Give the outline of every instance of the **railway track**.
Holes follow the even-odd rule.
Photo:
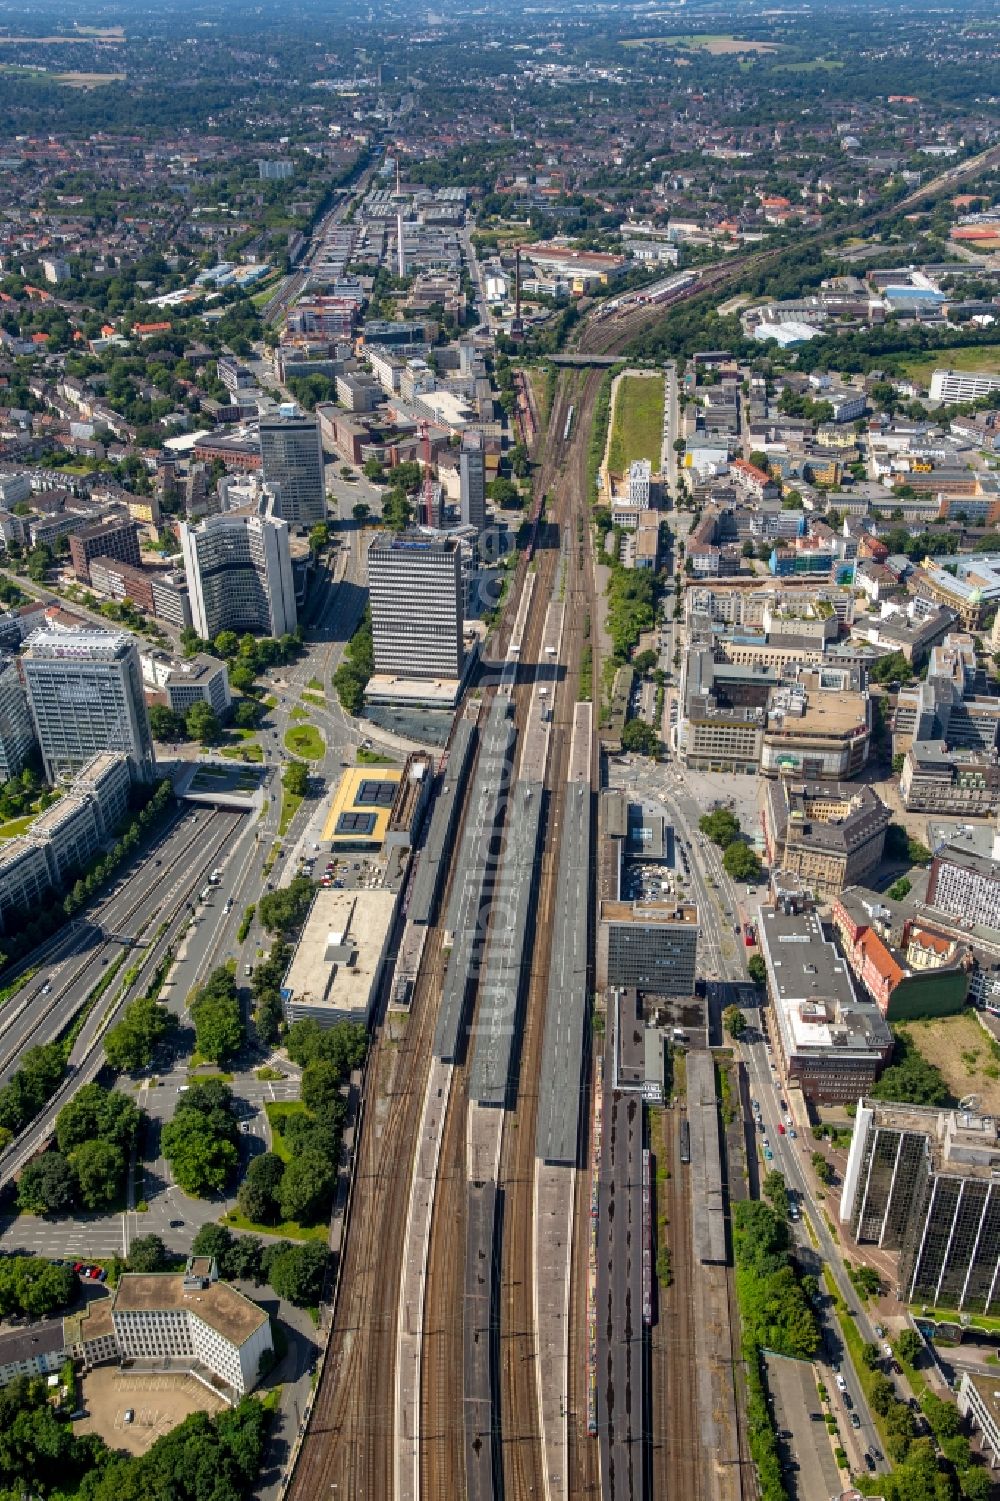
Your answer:
[[[706,1469],[699,1423],[698,1390],[698,1351],[695,1312],[697,1280],[693,1257],[691,1212],[688,1195],[689,1168],[680,1162],[678,1115],[668,1111],[664,1115],[667,1239],[670,1248],[672,1279],[670,1288],[659,1291],[659,1315],[652,1342],[652,1457],[654,1494],[675,1494],[687,1501],[711,1501],[706,1490]]]

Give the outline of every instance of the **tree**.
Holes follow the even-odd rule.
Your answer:
[[[238,1205],[241,1213],[254,1223],[263,1224],[275,1223],[279,1215],[279,1194],[286,1165],[276,1153],[266,1152],[251,1161],[238,1193]]]
[[[95,1082],[83,1086],[61,1109],[56,1119],[56,1138],[59,1149],[63,1154],[68,1154],[85,1142],[100,1139],[124,1150],[134,1139],[141,1118],[139,1109],[127,1096],[117,1091],[107,1089]]]
[[[389,491],[384,498],[382,505],[382,520],[384,525],[395,531],[404,531],[409,524],[413,515],[413,508],[403,491],[394,489]]]
[[[352,507],[352,516],[354,520],[360,524],[364,524],[369,519],[371,512],[370,506],[365,501],[358,501]]]
[[[232,1112],[232,1093],[222,1081],[208,1079],[194,1084],[178,1100],[173,1119],[163,1127],[161,1138],[163,1151],[179,1184],[186,1192],[199,1196],[222,1190],[237,1166],[236,1122]]]
[[[760,859],[750,846],[735,840],[724,850],[723,865],[728,875],[734,880],[754,883],[759,880],[761,873]]]
[[[155,704],[150,706],[148,712],[151,731],[154,739],[161,742],[172,742],[184,739],[188,736],[184,717],[164,705]]]
[[[215,650],[220,656],[227,659],[235,656],[240,646],[240,641],[236,632],[231,630],[223,630],[218,633],[214,641]]]
[[[912,888],[912,884],[908,878],[904,876],[899,879],[888,888],[887,895],[892,899],[898,901],[902,901]]]
[[[731,1005],[724,1010],[723,1017],[724,1026],[730,1037],[736,1040],[743,1036],[747,1028],[747,1022],[741,1009],[735,1005]]]
[[[50,1215],[68,1211],[73,1205],[76,1194],[76,1181],[72,1166],[66,1158],[56,1151],[50,1151],[27,1163],[18,1181],[17,1203],[20,1210],[39,1215]]]
[[[873,1342],[866,1342],[862,1349],[862,1359],[864,1364],[869,1370],[874,1371],[879,1368],[881,1359],[881,1353],[877,1344]]]
[[[125,1156],[121,1147],[108,1140],[95,1139],[83,1142],[72,1154],[71,1161],[78,1185],[80,1201],[86,1209],[95,1210],[107,1208],[113,1203],[121,1187],[125,1166]]]
[[[789,1200],[786,1183],[784,1176],[780,1171],[774,1170],[766,1173],[762,1187],[763,1195],[778,1216],[782,1219],[787,1220],[789,1213]]]
[[[748,971],[750,978],[757,987],[763,989],[767,982],[767,974],[765,961],[761,955],[755,954],[748,960]]]
[[[286,1047],[291,1060],[304,1067],[321,1059],[329,1060],[337,1065],[342,1079],[346,1079],[351,1071],[363,1063],[367,1049],[367,1032],[361,1024],[339,1023],[329,1028],[322,1028],[313,1019],[303,1019],[291,1024],[286,1037]]]
[[[942,1106],[954,1103],[946,1081],[940,1071],[926,1060],[903,1030],[896,1030],[891,1062],[870,1092],[873,1097],[882,1100],[921,1105]]]
[[[152,1273],[163,1271],[169,1264],[170,1256],[162,1239],[156,1233],[137,1237],[131,1242],[126,1260],[126,1266],[129,1272]]]
[[[121,1020],[105,1036],[105,1056],[110,1067],[120,1073],[132,1073],[149,1066],[156,1047],[166,1037],[176,1024],[173,1014],[151,997],[145,996],[136,999],[126,1007]]]
[[[282,784],[286,791],[295,796],[304,797],[308,790],[309,772],[305,763],[291,758],[286,766],[282,778]]]
[[[326,1155],[312,1151],[307,1151],[293,1157],[286,1167],[280,1184],[279,1205],[283,1219],[308,1224],[319,1218],[328,1208],[335,1180],[335,1165]]]
[[[313,1306],[318,1303],[322,1292],[328,1257],[326,1246],[317,1242],[308,1242],[302,1245],[280,1249],[271,1257],[267,1275],[271,1286],[278,1295],[299,1306]]]
[[[922,1357],[924,1347],[920,1335],[911,1329],[904,1329],[897,1338],[894,1345],[894,1349],[897,1357],[901,1362],[911,1366],[916,1366]]]
[[[728,809],[720,808],[699,818],[699,830],[714,843],[724,850],[737,839],[741,828],[739,819]]]
[[[206,702],[197,702],[187,711],[185,722],[188,735],[203,745],[216,744],[222,736],[221,725],[215,712]]]
[[[219,1224],[207,1223],[200,1227],[192,1242],[191,1249],[192,1254],[216,1259],[220,1266],[234,1242],[234,1237],[229,1230]]]
[[[190,1012],[195,1028],[196,1045],[199,1053],[204,1057],[220,1063],[239,1051],[245,1040],[244,1024],[234,978],[226,967],[222,967],[213,972],[190,1007]]]
[[[656,755],[659,749],[660,742],[656,730],[650,725],[641,719],[631,719],[625,725],[622,732],[622,746],[625,751],[641,754],[652,757]]]
[[[646,676],[656,668],[658,663],[658,654],[655,650],[647,649],[637,654],[633,660],[632,665],[635,672],[641,676]]]
[[[315,884],[306,877],[295,877],[288,886],[265,893],[258,903],[257,915],[265,930],[277,934],[287,934],[300,927],[306,916],[316,890]]]
[[[302,1101],[313,1114],[320,1116],[341,1112],[343,1103],[341,1090],[344,1074],[336,1062],[326,1059],[318,1059],[305,1066],[302,1077],[301,1090]]]
[[[77,1291],[75,1277],[70,1266],[58,1266],[42,1257],[15,1254],[0,1256],[0,1318],[14,1314],[25,1314],[42,1317],[72,1302]]]
[[[869,667],[869,679],[879,684],[888,684],[898,682],[904,685],[912,681],[914,675],[911,665],[901,651],[894,651],[875,660]]]
[[[831,1165],[822,1153],[815,1150],[811,1155],[811,1161],[818,1180],[825,1185],[832,1184],[834,1176],[834,1171]]]

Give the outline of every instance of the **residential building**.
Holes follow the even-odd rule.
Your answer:
[[[155,761],[135,638],[124,632],[107,632],[91,627],[69,630],[47,627],[31,633],[19,662],[48,781],[78,772],[96,753],[110,749],[128,756],[132,777],[147,781],[154,773]]]
[[[180,524],[180,537],[194,630],[204,639],[213,639],[223,628],[279,637],[296,629],[297,613],[289,547],[289,522],[274,515],[247,510],[209,517],[196,525]]]
[[[396,535],[381,533],[374,537],[368,549],[368,571],[376,673],[408,679],[419,678],[461,679],[463,664],[464,591],[461,573],[461,549],[456,539],[413,530]]]
[[[926,905],[960,919],[970,926],[979,925],[1000,930],[1000,830],[970,827],[955,830],[948,842],[934,849],[926,898]]]
[[[1000,1130],[995,1119],[968,1111],[890,1104],[859,1098],[841,1197],[840,1218],[860,1245],[872,1244],[898,1255],[897,1294],[902,1301],[952,1310],[1000,1311]]]
[[[814,911],[791,914],[773,908],[761,910],[756,935],[767,973],[767,983],[772,1005],[772,1036],[780,1050],[783,1075],[800,1086],[806,1099],[818,1104],[843,1104],[853,1102],[875,1083],[892,1052],[893,1042],[891,1031],[874,1003],[857,999],[845,960],[839,955]]]
[[[632,988],[644,992],[672,995],[694,995],[699,921],[697,908],[693,903],[602,901],[600,905],[596,962],[598,987]]]
[[[307,529],[325,520],[326,514],[324,461],[318,419],[313,415],[280,415],[261,418],[259,426],[262,472],[265,487],[275,498],[277,513],[289,527]]]
[[[29,759],[35,744],[35,734],[24,688],[14,658],[0,654],[0,783],[20,774]]]
[[[271,181],[280,181],[289,179],[293,174],[294,167],[292,159],[287,158],[263,158],[256,161],[260,180]]]
[[[215,1262],[208,1258],[190,1258],[185,1273],[123,1274],[113,1295],[111,1317],[119,1358],[174,1369],[188,1365],[200,1367],[225,1384],[236,1399],[253,1389],[259,1381],[262,1357],[273,1352],[270,1319],[265,1311],[230,1285],[216,1280]]]
[[[929,390],[930,398],[948,404],[962,404],[974,401],[989,395],[1000,388],[1000,375],[959,371],[944,369],[937,369],[932,372]]]
[[[882,857],[886,832],[890,819],[889,811],[870,787],[821,782],[805,782],[785,778],[761,784],[763,834],[769,865],[775,870],[796,875],[820,899],[827,898],[860,881],[877,867]]]
[[[337,890],[329,888],[317,891],[282,984],[283,1011],[288,1024],[308,1017],[325,1028],[344,1021],[368,1025],[381,981],[398,895],[389,889],[363,890]]]
[[[70,554],[74,571],[78,579],[85,583],[91,583],[90,561],[98,557],[114,559],[137,568],[141,568],[141,559],[137,523],[130,517],[87,526],[69,536]]]
[[[642,510],[648,509],[650,505],[651,477],[652,469],[651,462],[647,459],[638,459],[631,462],[628,477],[628,498],[630,503]]]
[[[833,903],[831,920],[853,974],[890,1022],[953,1014],[961,1010],[967,1000],[972,959],[971,950],[954,937],[919,919],[903,904],[859,885],[844,890]]]
[[[899,785],[904,807],[909,811],[987,816],[1000,807],[1000,751],[952,750],[944,739],[914,741],[905,755]]]
[[[485,528],[486,520],[485,463],[485,447],[482,434],[473,429],[463,432],[459,460],[460,496],[460,516],[463,524],[474,526],[479,533]]]

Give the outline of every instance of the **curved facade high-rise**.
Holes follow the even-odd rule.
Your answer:
[[[207,518],[195,526],[181,524],[180,537],[190,598],[193,627],[203,639],[211,640],[224,629],[279,637],[296,629],[297,616],[287,523],[275,517],[246,512],[231,512]]]

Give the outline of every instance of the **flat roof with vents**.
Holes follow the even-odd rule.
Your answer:
[[[317,891],[285,977],[281,994],[287,1022],[309,1017],[327,1026],[344,1020],[366,1023],[377,992],[384,957],[393,922],[397,894],[388,890],[339,890],[332,888]]]

